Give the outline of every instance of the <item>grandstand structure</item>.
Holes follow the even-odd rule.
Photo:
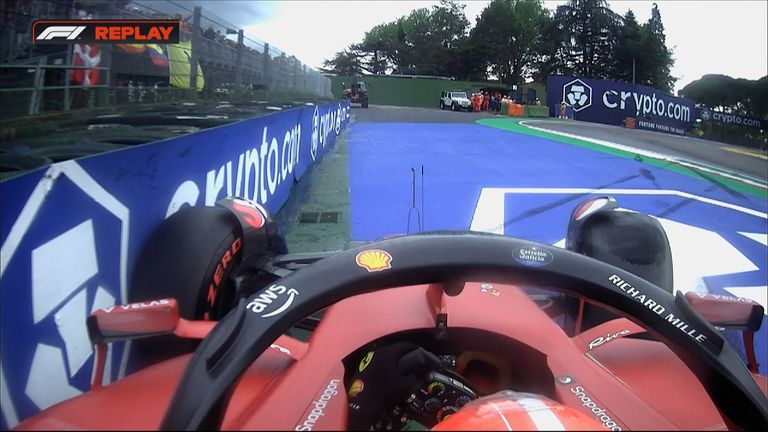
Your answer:
[[[50,112],[123,105],[195,100],[236,100],[256,94],[271,93],[327,98],[332,98],[330,79],[286,53],[217,16],[213,12],[177,1],[101,0],[3,0],[0,4],[0,89],[4,118]],[[181,42],[178,46],[62,45],[45,45],[31,44],[31,24],[38,19],[178,19],[181,23]],[[181,51],[187,55],[173,55]]]

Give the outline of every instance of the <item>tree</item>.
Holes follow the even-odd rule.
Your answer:
[[[571,0],[568,4],[559,6],[554,19],[559,29],[567,34],[565,42],[569,52],[569,66],[579,75],[595,78],[609,78],[611,74],[611,55],[615,47],[617,31],[621,21],[621,17],[609,9],[606,0]]]
[[[737,79],[724,75],[708,74],[688,84],[681,90],[680,94],[696,102],[699,107],[745,116],[756,117],[768,122],[768,75],[756,80]],[[703,129],[706,138],[735,144],[761,148],[768,148],[768,131],[740,125],[735,123],[727,124],[712,122],[703,122]]]
[[[324,61],[323,63],[324,69],[322,71],[334,73],[341,75],[357,75],[362,74],[363,68],[358,54],[352,52],[348,49],[343,50],[345,51],[337,52],[333,59]]]
[[[500,81],[509,84],[515,84],[520,83],[531,75],[533,62],[537,57],[535,49],[541,34],[540,29],[547,19],[547,14],[539,0],[493,0],[482,12],[470,37],[474,46],[477,50],[477,59],[485,64]]]
[[[534,58],[532,64],[533,71],[532,76],[536,81],[545,82],[550,75],[570,75],[574,74],[568,46],[570,35],[568,31],[560,25],[553,18],[555,14],[547,13],[540,26],[541,37],[539,37],[534,49]]]
[[[391,22],[377,25],[365,34],[362,42],[351,46],[352,51],[362,60],[362,69],[375,74],[390,72],[399,73],[438,75],[450,75],[454,68],[462,70],[469,69],[455,60],[466,46],[467,30],[469,23],[464,14],[464,5],[448,0],[443,0],[430,9],[424,8],[413,10],[408,15]]]
[[[615,80],[627,82],[644,82],[648,80],[647,66],[645,62],[645,55],[643,52],[643,29],[637,21],[633,12],[630,9],[623,18],[623,22],[617,34],[617,42],[614,48],[612,56],[613,62],[611,70],[611,78]]]
[[[686,85],[679,93],[685,97],[708,108],[746,116],[759,117],[768,120],[768,75],[758,80],[735,79],[727,75],[709,74]]]
[[[641,51],[644,57],[644,68],[648,74],[647,78],[641,83],[658,88],[667,92],[671,92],[677,79],[671,76],[671,69],[674,64],[671,50],[667,48],[663,24],[661,20],[661,15],[655,2],[652,7],[652,12],[649,21],[643,25],[643,34]]]
[[[401,43],[399,39],[399,22],[397,21],[375,26],[365,34],[363,41],[359,44],[351,46],[361,57],[363,61],[365,69],[369,72],[375,74],[382,74],[392,70],[397,70],[401,61]]]

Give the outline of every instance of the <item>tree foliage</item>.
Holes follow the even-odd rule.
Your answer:
[[[670,73],[674,61],[671,50],[667,47],[662,20],[657,5],[653,5],[650,19],[641,25],[631,11],[622,16],[612,11],[605,0],[572,0],[553,11],[546,9],[540,0],[492,0],[478,17],[472,29],[461,4],[453,0],[443,0],[430,8],[417,9],[394,21],[380,24],[368,31],[361,42],[352,45],[325,63],[327,70],[339,73],[351,72],[377,74],[415,74],[445,76],[473,80],[494,77],[506,84],[519,84],[531,78],[543,81],[551,74],[564,74],[632,82],[634,65],[634,81],[670,92],[676,80]]]
[[[742,116],[755,117],[768,121],[768,75],[757,80],[737,79],[726,75],[708,74],[684,87],[680,92],[684,96],[694,101],[701,107]],[[727,124],[712,122],[704,122],[703,126],[704,136],[709,139],[713,139],[735,144],[768,149],[768,131],[749,127],[744,127],[737,124]]]
[[[510,84],[522,82],[526,78],[530,77],[534,61],[536,57],[536,48],[541,36],[540,29],[549,17],[539,0],[494,0],[482,12],[476,24],[471,33],[472,46],[487,68],[504,83]]]
[[[664,28],[658,7],[655,2],[652,7],[651,16],[648,22],[643,25],[640,52],[643,56],[644,70],[647,76],[643,83],[652,87],[655,87],[668,92],[672,91],[676,78],[671,76],[671,68],[674,63],[671,50],[666,46],[666,40],[664,32]]]
[[[571,0],[567,5],[558,6],[554,19],[565,38],[561,41],[569,51],[570,66],[578,75],[596,78],[612,78],[610,73],[612,62],[611,55],[616,45],[616,38],[620,25],[621,18],[607,6],[607,0]]]
[[[684,87],[680,92],[684,96],[705,107],[739,115],[756,117],[768,120],[768,75],[757,80],[737,79],[726,75],[708,74],[699,79],[692,82]]]

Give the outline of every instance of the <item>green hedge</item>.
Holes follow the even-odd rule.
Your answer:
[[[526,117],[549,117],[549,108],[545,106],[533,106],[529,105],[525,107],[525,111],[524,113]]]
[[[369,100],[371,104],[417,107],[438,107],[441,91],[465,91],[469,94],[475,92],[484,87],[499,85],[495,82],[481,82],[459,81],[419,78],[396,78],[385,76],[373,76],[369,75],[361,78],[366,84],[369,92]],[[342,97],[343,93],[342,81],[348,85],[353,81],[351,76],[336,76],[331,78],[333,95],[337,97]],[[539,98],[546,101],[545,95],[541,94]]]

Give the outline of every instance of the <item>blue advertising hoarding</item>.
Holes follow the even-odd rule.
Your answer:
[[[759,118],[744,116],[716,111],[704,108],[697,111],[701,120],[727,124],[733,124],[743,126],[751,127],[762,130],[765,129],[765,121]]]
[[[690,100],[673,96],[651,87],[614,81],[564,76],[550,76],[547,81],[547,104],[552,111],[552,115],[558,116],[560,104],[564,102],[574,110],[574,119],[621,126],[627,117],[636,118],[636,127],[646,129],[683,135],[689,130],[694,120],[695,110],[694,103]]]
[[[276,113],[133,148],[54,164],[0,183],[0,232],[3,238],[0,253],[0,365],[1,429],[9,429],[28,416],[89,389],[94,356],[85,327],[85,317],[93,310],[126,302],[132,265],[150,232],[167,217],[187,205],[210,206],[222,197],[232,195],[249,198],[276,214],[289,197],[293,185],[335,144],[335,139],[351,117],[348,100]],[[105,376],[109,382],[125,375],[129,345],[111,344]]]

